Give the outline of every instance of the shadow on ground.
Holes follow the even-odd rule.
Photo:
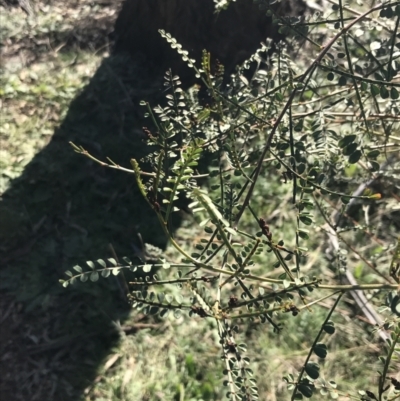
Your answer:
[[[71,104],[65,120],[56,131],[49,145],[36,156],[18,179],[14,180],[0,203],[1,281],[2,302],[1,309],[1,350],[2,366],[0,392],[6,400],[78,400],[98,377],[100,364],[119,338],[119,324],[128,316],[129,308],[124,297],[123,287],[116,277],[96,283],[86,283],[64,289],[58,282],[67,268],[87,260],[114,256],[109,245],[113,246],[117,256],[133,256],[139,232],[145,241],[162,248],[166,245],[152,212],[138,193],[133,176],[101,167],[90,160],[74,153],[68,143],[72,140],[103,160],[107,156],[122,166],[129,167],[129,158],[141,158],[147,152],[142,140],[141,126],[150,124],[142,119],[143,111],[138,104],[141,99],[149,99],[155,103],[161,95],[162,79],[156,77],[144,60],[133,61],[126,56],[118,55],[104,60],[89,84]]]

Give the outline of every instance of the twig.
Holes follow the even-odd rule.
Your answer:
[[[256,168],[254,171],[253,181],[250,186],[243,203],[236,217],[235,226],[237,227],[240,219],[245,210],[248,206],[253,193],[255,185],[261,172],[263,161],[267,154],[270,150],[273,138],[280,124],[286,113],[291,106],[296,95],[302,89],[303,91],[317,67],[321,67],[321,62],[330,49],[342,35],[344,35],[355,25],[366,17],[371,13],[384,7],[381,3],[360,15],[359,15],[359,16],[343,28],[324,46],[322,50],[316,58],[302,75],[298,81],[297,85],[293,88],[292,92],[273,125],[271,130],[268,136],[263,150],[260,157]]]
[[[382,317],[377,313],[372,305],[368,300],[362,290],[350,290],[349,292],[364,315],[371,323],[380,327],[382,324]],[[339,244],[337,235],[332,226],[327,224],[325,228],[331,245],[330,249],[328,249],[328,254],[332,255],[339,250]],[[375,181],[379,178],[379,176],[375,176],[365,183],[362,184],[354,191],[353,196],[359,196]],[[347,268],[345,275],[347,282],[354,286],[359,285],[351,272]],[[338,224],[341,217],[341,212],[336,211],[333,216],[333,225]],[[389,334],[380,328],[379,333],[380,338],[385,341],[390,338]],[[388,169],[394,159],[393,157],[388,159],[386,163],[382,165],[382,170]],[[344,213],[348,210],[350,206],[356,202],[356,198],[352,198],[346,206]]]

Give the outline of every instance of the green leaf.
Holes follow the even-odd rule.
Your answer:
[[[390,95],[391,99],[396,100],[399,98],[399,93],[395,87],[392,87],[390,93]]]
[[[370,171],[374,172],[379,171],[380,167],[380,164],[377,162],[373,160],[371,160],[369,161],[370,167]]]
[[[400,317],[400,296],[397,295],[392,299],[390,307],[392,312],[398,316]]]
[[[400,282],[400,268],[399,270],[400,262],[400,237],[399,235],[396,247],[390,266],[390,276],[394,278],[397,282]],[[391,310],[395,313],[396,313],[393,309]]]
[[[313,222],[312,218],[309,216],[311,215],[301,214],[299,215],[299,219],[303,224],[307,225],[311,225]]]
[[[371,92],[372,96],[376,96],[380,93],[379,91],[379,87],[377,85],[371,84]]]
[[[174,316],[177,320],[178,319],[182,316],[182,311],[179,309],[175,309],[174,312]]]
[[[104,268],[106,267],[106,264],[104,260],[100,259],[99,260],[98,258],[97,263]]]
[[[319,357],[323,359],[327,356],[327,348],[325,344],[321,343],[317,343],[314,347],[313,350],[315,354]]]
[[[105,278],[109,277],[111,273],[112,272],[108,269],[104,269],[106,270],[101,271],[101,276]]]
[[[380,151],[378,150],[373,150],[367,153],[367,157],[373,159],[377,158],[380,154]]]
[[[99,275],[97,271],[95,271],[91,273],[90,275],[90,279],[93,283],[94,282],[98,281],[99,277]]]
[[[167,308],[164,309],[163,308],[159,314],[160,317],[165,318],[167,317],[169,313],[169,309],[165,309]]]
[[[304,193],[313,193],[314,189],[315,188],[308,186],[303,187],[301,188]]]
[[[343,155],[348,156],[355,152],[358,146],[358,144],[356,143],[351,143],[351,144],[342,149]]]
[[[387,99],[389,96],[389,92],[386,87],[382,85],[380,89],[380,95],[382,98],[383,99]]]
[[[308,248],[304,247],[299,247],[301,246],[297,247],[297,250],[301,252],[306,253],[308,252]]]
[[[362,81],[361,84],[361,89],[362,91],[366,91],[368,88],[368,84],[364,81]]]
[[[362,155],[361,151],[360,150],[356,150],[354,153],[349,156],[348,162],[351,164],[353,164],[357,163],[360,159]]]
[[[86,282],[88,279],[88,275],[89,277],[88,273],[85,273],[80,276],[80,281],[82,282]]]
[[[81,273],[82,273],[82,269],[79,265],[75,265],[73,268],[76,272]]]
[[[332,321],[328,321],[328,323],[327,321],[325,325],[324,323],[323,329],[326,333],[331,334],[333,334],[335,331],[334,323]]]
[[[86,261],[86,263],[90,268],[94,270],[95,269],[95,265],[93,261]]]
[[[108,258],[108,262],[109,261],[111,265],[116,266],[118,265],[116,260],[113,258]]]
[[[148,273],[151,271],[152,267],[152,265],[150,264],[144,264],[142,268],[143,272]]]
[[[308,362],[305,367],[305,370],[308,376],[312,378],[314,380],[318,379],[320,372],[320,368],[317,362]]]
[[[338,145],[341,148],[343,148],[354,142],[355,138],[356,140],[356,135],[352,134],[354,135],[348,135],[339,140]]]
[[[204,231],[207,233],[211,234],[213,233],[213,229],[211,227],[207,226],[205,228],[204,226]]]
[[[225,231],[226,231],[230,234],[234,236],[238,235],[237,234],[237,233],[233,228],[229,227],[225,227]]]
[[[123,261],[129,265],[133,264],[132,263],[132,261],[127,257],[125,256],[121,259],[125,260]]]
[[[305,171],[306,167],[307,166],[303,163],[299,163],[297,166],[297,171],[300,175],[301,174]]]
[[[310,384],[303,384],[303,383],[298,386],[298,391],[307,398],[311,398],[314,392],[314,386]]]
[[[152,315],[156,315],[159,311],[159,307],[155,306],[151,306],[149,310],[149,314]]]
[[[326,179],[326,175],[322,173],[318,176],[317,181],[320,186],[324,181]]]
[[[343,204],[348,204],[352,198],[349,196],[343,196],[342,195],[341,200]]]
[[[176,300],[179,305],[181,305],[183,302],[183,298],[181,294],[176,294],[175,297]]]

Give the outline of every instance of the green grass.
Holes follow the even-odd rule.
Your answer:
[[[37,16],[27,22],[19,9],[1,9],[5,23],[1,32],[4,47],[0,95],[3,108],[0,132],[0,163],[1,177],[0,232],[2,313],[6,324],[13,328],[12,336],[2,338],[3,352],[11,356],[9,370],[13,377],[3,379],[0,389],[9,399],[125,401],[138,400],[222,400],[227,390],[223,386],[221,353],[215,322],[206,319],[171,316],[164,320],[144,316],[139,311],[127,309],[120,288],[121,282],[114,278],[66,289],[57,284],[66,269],[90,259],[113,257],[109,244],[113,245],[118,257],[132,256],[140,233],[144,241],[165,249],[165,256],[169,261],[180,260],[177,252],[167,245],[155,217],[138,192],[134,181],[129,175],[104,169],[73,153],[67,141],[82,145],[104,161],[106,156],[128,168],[130,157],[141,157],[147,152],[140,136],[141,127],[149,123],[143,119],[138,100],[151,98],[154,104],[158,103],[160,81],[153,82],[151,73],[125,56],[108,57],[105,40],[96,35],[96,21],[104,21],[102,36],[112,27],[113,9],[82,1],[77,10],[74,4],[55,2],[50,4],[36,3]],[[311,343],[333,302],[329,299],[296,317],[288,313],[281,320],[285,327],[281,335],[274,334],[269,326],[257,323],[241,324],[237,341],[247,343],[253,370],[258,380],[260,400],[283,401],[289,399],[283,375],[296,372],[303,364]],[[346,298],[334,315],[337,330],[334,335],[324,338],[331,351],[325,361],[321,361],[323,377],[336,381],[343,392],[372,387],[371,374],[378,367],[376,339],[367,325],[357,315],[350,299]],[[262,189],[254,194],[254,202],[260,205],[259,215],[273,216],[275,231],[284,232],[288,246],[293,238],[295,211],[289,207],[292,186],[281,184],[278,172],[272,172]],[[332,278],[333,274],[325,260],[321,258],[320,220],[315,223],[315,241],[311,240],[308,260],[303,267],[311,273]],[[175,237],[190,252],[203,233],[196,223],[200,220],[183,214],[177,219]],[[257,259],[258,269],[270,277],[276,277],[269,253]],[[358,268],[359,258],[349,260],[349,266],[357,271],[357,277],[368,282],[372,271]],[[87,36],[75,41],[71,40],[74,27]],[[243,229],[255,226],[251,216],[244,216]],[[365,252],[378,253],[377,244],[368,244]],[[380,255],[382,268],[388,265],[388,256]],[[165,290],[175,295],[179,290],[171,285]],[[349,177],[357,172],[348,170]],[[6,343],[12,337],[14,345]],[[377,221],[383,216],[375,214]]]

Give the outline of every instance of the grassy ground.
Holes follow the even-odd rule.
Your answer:
[[[0,89],[2,106],[0,163],[1,169],[0,239],[1,287],[0,313],[1,329],[1,373],[0,392],[6,400],[221,400],[225,392],[221,384],[222,373],[217,356],[220,352],[215,323],[198,318],[188,321],[171,317],[163,321],[146,317],[127,307],[123,281],[115,279],[64,289],[57,283],[64,271],[76,263],[91,259],[130,255],[140,246],[139,232],[144,241],[164,249],[166,245],[152,214],[137,192],[131,177],[101,167],[74,154],[67,141],[80,144],[100,158],[108,157],[123,166],[128,166],[130,158],[144,155],[146,150],[141,140],[141,127],[146,124],[138,104],[141,99],[151,99],[155,104],[160,96],[160,83],[144,60],[133,60],[123,55],[109,57],[108,37],[119,7],[119,3],[65,2],[34,2],[34,14],[28,17],[20,8],[1,8],[2,84]],[[261,400],[288,400],[282,376],[301,366],[310,346],[309,332],[316,334],[329,307],[328,301],[311,312],[285,318],[285,331],[278,337],[266,326],[253,325],[242,327],[240,336],[247,343],[259,383]],[[370,376],[363,374],[376,368],[377,347],[370,329],[355,313],[349,299],[337,318],[337,332],[328,339],[331,351],[323,366],[325,377],[340,382],[342,390],[368,389]],[[280,203],[264,205],[264,214],[282,211],[275,223],[278,227],[287,224],[285,207],[290,197],[290,186],[287,190],[277,181],[280,192]],[[178,238],[190,245],[198,233],[191,218],[182,215],[176,222]],[[326,262],[317,257],[320,244],[316,241],[310,260],[319,260],[318,267],[330,275]],[[172,260],[178,256],[167,247],[166,255]],[[172,285],[168,291],[174,294],[177,290]]]

